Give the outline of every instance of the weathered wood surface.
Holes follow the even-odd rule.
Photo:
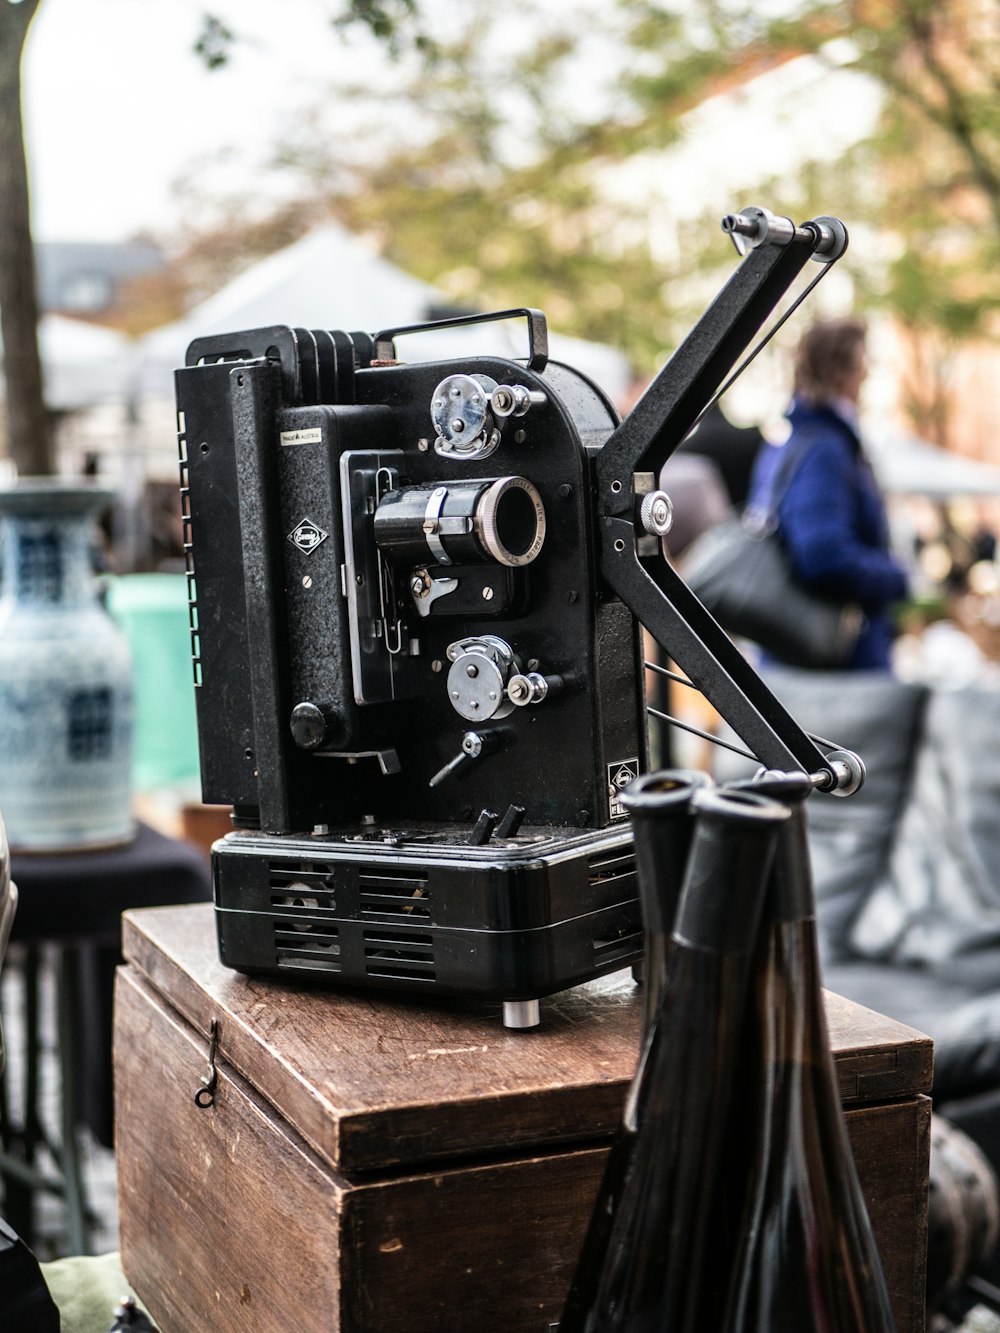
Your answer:
[[[464,1333],[475,1327],[503,1333],[544,1333],[559,1314],[597,1188],[606,1148],[593,1144],[530,1151],[497,1136],[487,1157],[378,1173],[343,1173],[325,1163],[240,1075],[221,1062],[214,1107],[199,1110],[193,1096],[206,1075],[206,1042],[132,966],[119,972],[116,1014],[117,1149],[122,1262],[127,1275],[165,1333],[211,1327],[215,1333],[265,1333],[291,1326],[299,1333]],[[900,1333],[922,1331],[923,1248],[929,1103],[922,1096],[848,1111],[848,1126],[894,1299]],[[437,1108],[425,1102],[428,1139],[434,1143]],[[484,1096],[477,1110],[490,1123],[495,1103]]]
[[[301,1141],[276,1126],[272,1110],[244,1084],[237,1090],[224,1069],[220,1073],[215,1108],[198,1109],[193,1098],[207,1071],[204,1044],[195,1032],[125,969],[117,977],[115,1030],[116,1155],[122,1261],[162,1333],[189,1333],[202,1328],[218,1333],[271,1333],[283,1327],[331,1332],[340,1328],[336,1240],[342,1193],[331,1173]]]
[[[330,1165],[346,1171],[405,1165],[520,1148],[538,1149],[611,1135],[619,1120],[626,1086],[635,1069],[641,996],[626,971],[544,1000],[541,1027],[533,1032],[509,1032],[500,1025],[499,1006],[465,1005],[424,995],[412,998],[369,990],[313,990],[235,973],[218,962],[211,905],[148,909],[125,915],[124,955],[206,1041],[212,1019],[219,1020],[219,1055],[248,1080]],[[828,1021],[845,1103],[889,1099],[928,1091],[932,1072],[932,1044],[922,1033],[835,996],[828,996]]]

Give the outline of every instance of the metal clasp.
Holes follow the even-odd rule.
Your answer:
[[[210,1025],[210,1035],[208,1057],[208,1075],[205,1083],[199,1087],[194,1095],[194,1102],[200,1109],[207,1109],[214,1105],[218,1074],[215,1061],[217,1052],[219,1027],[217,1018],[212,1018]]]

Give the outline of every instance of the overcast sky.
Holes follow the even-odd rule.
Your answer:
[[[209,73],[192,52],[203,4],[192,0],[44,0],[30,33],[25,65],[25,96],[34,228],[38,239],[121,239],[142,228],[161,228],[170,215],[173,183],[193,162],[231,144],[241,145],[234,156],[243,163],[255,161],[297,111],[315,104],[333,76],[351,77],[385,58],[357,40],[348,47],[328,29],[321,0],[242,0],[231,7],[246,38],[230,67]]]
[[[276,140],[306,113],[326,102],[329,127],[338,126],[351,107],[332,99],[330,87],[367,76],[378,85],[396,74],[383,49],[361,32],[348,41],[330,30],[327,16],[334,5],[323,0],[62,0],[44,0],[30,34],[25,67],[27,124],[35,236],[41,240],[119,240],[145,229],[164,234],[175,219],[176,181],[196,168],[199,182],[221,193],[274,188],[274,180],[259,168]],[[746,202],[773,202],[755,197],[759,182],[806,155],[832,159],[873,122],[878,96],[854,75],[839,73],[821,78],[798,62],[729,97],[716,99],[692,117],[693,139],[667,162],[641,160],[615,175],[614,189],[655,206],[659,198],[675,217],[704,208],[706,189],[721,212]],[[544,21],[559,26],[572,22],[592,39],[582,58],[585,70],[566,94],[593,106],[598,79],[609,70],[609,45],[595,21],[580,24],[588,5],[604,17],[610,7],[599,0],[547,0]],[[204,7],[227,14],[243,38],[229,66],[209,73],[192,50]],[[500,42],[492,30],[484,44],[483,76],[502,90],[502,69],[511,45],[537,38],[542,19],[523,19],[524,0]],[[453,24],[456,0],[423,0],[423,8],[439,22]]]

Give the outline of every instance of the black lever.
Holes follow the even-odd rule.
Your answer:
[[[463,737],[460,752],[432,777],[427,785],[432,788],[436,787],[449,777],[458,773],[480,758],[497,752],[501,747],[503,740],[502,732],[496,730],[466,732]]]

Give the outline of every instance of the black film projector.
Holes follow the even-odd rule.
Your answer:
[[[812,259],[826,269],[846,248],[846,231],[835,218],[797,224],[754,207],[723,219],[743,257],[728,282],[624,421],[599,389],[571,367],[548,361],[544,316],[526,309],[423,326],[434,330],[517,316],[527,320],[528,357],[516,361],[470,354],[439,362],[399,363],[394,340],[413,327],[370,334],[275,327],[197,339],[176,377],[204,801],[234,806],[234,829],[212,851],[221,960],[238,970],[335,985],[369,986],[500,1000],[508,1027],[537,1024],[540,997],[638,961],[643,946],[630,834],[618,794],[649,763],[640,622],[766,767],[807,772],[819,788],[848,794],[864,777],[859,761],[805,735],[660,553],[671,505],[655,484],[660,468],[724,385],[757,332]]]

